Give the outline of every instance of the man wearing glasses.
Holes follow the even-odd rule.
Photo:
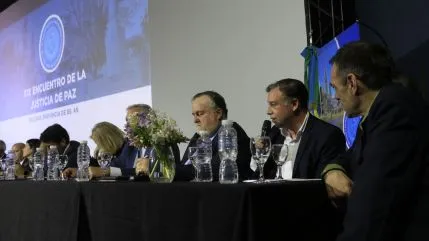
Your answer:
[[[218,131],[221,125],[222,120],[226,120],[228,112],[224,98],[216,92],[212,91],[204,91],[193,96],[192,101],[192,113],[197,131],[206,131],[211,139],[212,145],[212,157],[211,161],[213,177],[213,181],[217,181],[219,177],[219,172],[220,160],[218,152]],[[242,180],[248,179],[251,175],[250,162],[251,156],[249,143],[250,139],[240,125],[234,122],[233,126],[237,132],[238,155],[236,160],[239,174],[239,179]],[[194,170],[188,158],[189,147],[196,146],[197,139],[201,136],[196,132],[191,139],[181,160],[176,167],[176,181],[188,181],[194,178]]]

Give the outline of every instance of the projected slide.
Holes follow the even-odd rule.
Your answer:
[[[92,126],[99,121],[110,121],[122,128],[125,116],[125,109],[129,104],[140,103],[151,104],[150,55],[149,41],[146,31],[148,20],[148,0],[51,0],[24,16],[19,20],[0,31],[0,84],[1,88],[0,103],[7,103],[2,105],[0,113],[0,139],[4,139],[9,144],[38,136],[43,129],[54,123],[60,123],[68,129],[73,139],[88,139]],[[19,9],[19,4],[25,4],[19,2],[10,9]],[[8,9],[1,14],[9,14]],[[16,127],[20,128],[18,134]]]

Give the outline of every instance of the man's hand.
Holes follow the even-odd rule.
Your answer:
[[[89,178],[91,179],[95,178],[100,177],[110,176],[110,168],[103,169],[100,167],[90,167],[88,168],[89,172]]]
[[[19,178],[24,178],[24,175],[25,171],[23,167],[19,164],[15,164],[15,175]]]
[[[329,197],[332,198],[338,198],[347,197],[351,194],[353,182],[352,181],[343,171],[337,170],[332,170],[327,173],[326,172],[325,179],[324,179]]]
[[[76,177],[77,172],[77,168],[66,168],[62,173],[63,178],[66,179],[72,178]]]
[[[149,159],[147,158],[138,158],[136,164],[136,175],[143,174],[149,175]]]

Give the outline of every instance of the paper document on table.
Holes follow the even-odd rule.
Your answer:
[[[294,182],[305,181],[309,182],[308,181],[320,182],[322,180],[320,179],[306,179],[296,178],[292,178],[290,179],[279,179],[281,180],[275,179],[267,179],[264,181],[269,183],[274,182],[288,182],[292,181]]]
[[[242,182],[247,183],[273,183],[290,182],[298,182],[302,181],[309,182],[319,182],[322,180],[320,179],[306,179],[295,178],[291,179],[264,179],[264,181],[260,182],[258,181],[260,180],[245,180]]]

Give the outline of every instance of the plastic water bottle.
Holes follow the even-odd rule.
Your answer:
[[[87,146],[87,141],[82,141],[81,140],[79,148],[78,146],[77,161],[78,168],[77,175],[77,180],[80,181],[88,181],[89,179],[89,174],[88,169],[90,161],[90,149],[88,145]]]
[[[36,148],[36,151],[33,156],[33,170],[32,177],[33,175],[33,180],[38,181],[43,181],[44,179],[44,162],[42,158],[41,149],[42,148]]]
[[[51,145],[49,148],[48,152],[47,161],[47,180],[60,180],[60,176],[59,163],[59,154],[56,146]]]
[[[225,184],[238,183],[239,175],[236,161],[237,157],[238,150],[237,141],[237,133],[233,126],[233,121],[229,120],[222,120],[222,126],[218,133],[218,149],[220,160],[221,160],[219,172],[219,182]]]
[[[209,153],[211,159],[212,151],[212,144],[211,140],[209,136],[209,132],[207,131],[200,131],[197,133],[201,136],[197,139],[196,144],[196,146],[202,148],[206,149],[207,153]]]
[[[199,165],[199,173],[197,174],[199,178],[199,181],[204,182],[211,182],[213,181],[213,177],[211,161],[212,157],[212,145],[211,140],[207,131],[200,131],[199,134],[200,136],[196,143],[196,144],[199,149],[198,148],[197,158],[197,162]]]
[[[15,161],[14,159],[15,155],[13,151],[11,150],[9,151],[8,152],[5,161],[5,180],[15,180]]]

